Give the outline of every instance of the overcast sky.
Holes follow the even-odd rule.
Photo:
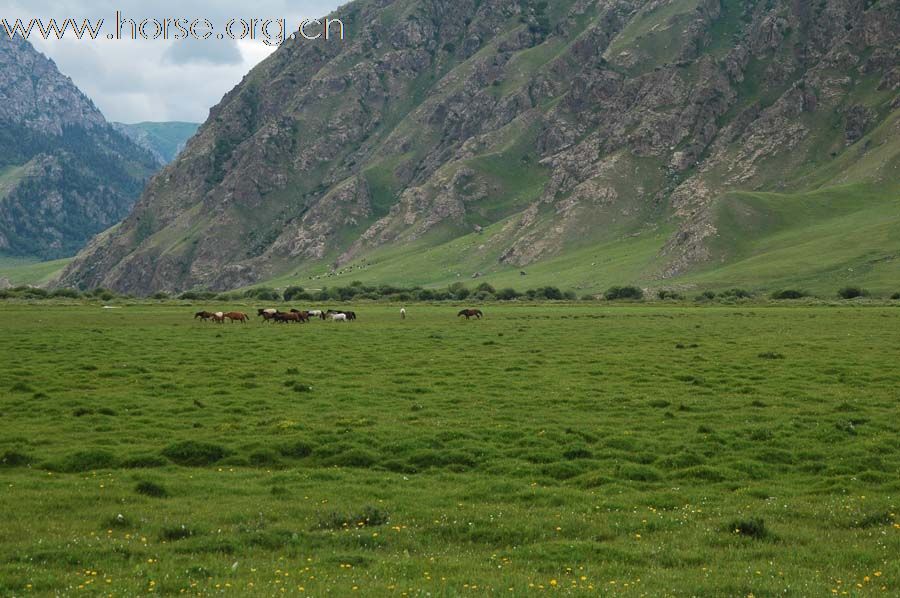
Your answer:
[[[70,33],[64,41],[44,40],[37,34],[29,39],[37,49],[54,60],[62,73],[71,77],[79,88],[96,103],[108,120],[131,123],[145,121],[205,121],[210,108],[251,69],[275,49],[258,40],[252,41],[217,40],[191,41],[76,40]],[[230,19],[286,19],[289,29],[295,29],[304,18],[317,18],[328,14],[345,1],[334,0],[256,0],[251,3],[232,0],[158,0],[152,3],[130,0],[0,0],[0,19],[45,19],[105,20],[103,35],[115,32],[115,11],[120,10],[124,17],[139,22],[144,19],[208,19],[219,33]]]

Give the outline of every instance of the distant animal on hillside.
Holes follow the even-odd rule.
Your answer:
[[[213,318],[215,314],[211,312],[205,311],[201,311],[194,314],[194,320],[199,319],[203,321],[207,321]]]
[[[247,323],[250,319],[248,315],[244,313],[240,312],[229,312],[224,314],[224,318],[229,319],[233,323],[236,321],[243,323]]]
[[[468,321],[471,317],[475,317],[480,320],[484,315],[482,311],[477,309],[463,309],[458,313],[457,317],[465,316]]]
[[[404,320],[406,319],[407,313],[405,309],[406,308],[401,308],[400,313],[401,319]]]

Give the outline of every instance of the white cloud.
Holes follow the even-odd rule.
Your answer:
[[[175,120],[201,122],[207,118],[209,109],[240,81],[246,73],[276,49],[258,40],[220,40],[213,38],[203,41],[165,40],[77,40],[70,37],[62,41],[48,41],[33,37],[31,41],[37,49],[54,60],[64,74],[70,76],[83,92],[91,98],[109,120],[127,122]],[[208,19],[219,32],[230,19],[286,19],[290,30],[307,17],[319,17],[331,12],[340,4],[339,0],[257,0],[252,6],[233,0],[161,0],[150,5],[136,0],[26,0],[0,0],[0,17],[8,19],[105,19],[104,34],[114,31],[116,10],[121,11],[125,19]]]

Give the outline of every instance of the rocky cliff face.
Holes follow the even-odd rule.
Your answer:
[[[897,0],[825,0],[821,2],[722,0],[358,0],[340,14],[349,27],[347,42],[287,43],[223,99],[177,161],[156,178],[120,228],[94,240],[65,273],[64,283],[141,293],[201,286],[220,289],[246,285],[320,261],[339,269],[387,248],[437,243],[486,229],[467,257],[515,269],[586,244],[608,242],[662,228],[674,231],[660,251],[653,276],[668,278],[712,258],[716,201],[730,189],[789,189],[840,182],[852,176],[877,180],[895,176],[896,155],[863,173],[846,174],[866,134],[890,121],[898,109],[900,5]],[[823,170],[832,161],[843,166]]]
[[[0,36],[0,162],[0,252],[15,255],[34,255],[51,258],[73,255],[95,234],[113,225],[126,215],[157,166],[151,156],[111,128],[97,109],[55,65],[25,41]]]

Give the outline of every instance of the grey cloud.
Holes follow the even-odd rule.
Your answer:
[[[234,65],[243,63],[243,58],[236,42],[231,39],[218,40],[214,38],[206,40],[185,39],[173,41],[163,55],[163,63],[173,65],[202,64],[227,65]]]

